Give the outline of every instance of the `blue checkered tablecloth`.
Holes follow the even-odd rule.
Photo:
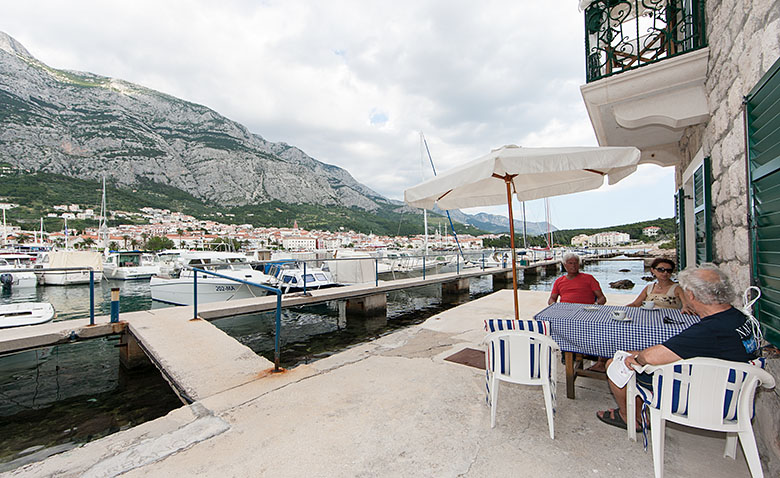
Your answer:
[[[683,314],[678,310],[658,308],[647,310],[641,308],[620,306],[594,306],[570,303],[555,303],[535,315],[535,319],[550,322],[551,336],[558,344],[562,351],[580,353],[611,358],[617,350],[631,351],[644,349],[661,343],[695,323],[699,322],[699,316]],[[630,321],[621,321],[612,319],[612,310],[625,310]],[[675,323],[664,323],[664,316]]]

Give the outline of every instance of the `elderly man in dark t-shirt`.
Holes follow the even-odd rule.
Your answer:
[[[636,352],[625,359],[625,364],[630,367],[634,364],[643,365],[661,365],[695,357],[708,357],[739,362],[747,362],[757,357],[758,343],[746,316],[730,305],[735,296],[727,277],[713,264],[703,264],[697,268],[689,268],[680,273],[679,280],[688,302],[702,320],[661,344]],[[626,389],[617,387],[613,382],[609,381],[610,388],[620,408],[596,413],[597,417],[603,422],[622,428],[626,428]],[[647,386],[651,376],[646,374],[637,374],[637,381]],[[641,407],[638,403],[636,421],[640,422]]]

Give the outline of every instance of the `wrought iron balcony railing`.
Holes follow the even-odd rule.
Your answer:
[[[704,21],[704,10],[705,0],[595,0],[585,9],[586,49],[586,69],[587,83],[608,76],[702,48],[706,46],[706,35]]]

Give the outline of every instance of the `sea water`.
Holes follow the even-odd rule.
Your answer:
[[[0,472],[163,415],[182,404],[154,367],[127,372],[119,364],[116,337],[104,338],[28,351],[0,358]],[[337,302],[282,310],[281,365],[288,368],[324,357],[399,329],[420,323],[429,317],[458,303],[442,304],[441,286],[431,285],[387,293],[387,316],[353,320],[348,318]],[[57,312],[57,321],[89,317],[89,285],[81,286],[40,286],[34,289],[18,290],[0,295],[0,303],[35,301],[50,301]],[[275,312],[268,312],[214,320],[214,324],[259,354],[274,361]],[[649,275],[641,260],[627,261],[601,261],[587,264],[582,270],[595,276],[605,292],[627,293],[627,303],[647,284],[642,278]],[[120,287],[120,320],[122,313],[150,309],[151,303],[148,281],[96,281],[94,315],[107,315],[110,310],[110,289]],[[534,276],[520,277],[519,288],[527,290],[551,290],[553,281],[562,274],[559,270]],[[490,275],[471,279],[469,294],[459,299],[466,302],[494,291]],[[610,290],[608,283],[628,278],[636,284],[631,290]],[[456,269],[449,265],[426,273],[450,272]],[[396,278],[422,275],[416,273],[396,274]]]

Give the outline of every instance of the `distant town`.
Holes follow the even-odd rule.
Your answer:
[[[423,234],[407,237],[402,235],[397,237],[359,233],[351,230],[331,231],[306,230],[298,227],[297,222],[291,227],[256,227],[249,224],[233,224],[201,219],[175,211],[145,207],[138,212],[112,211],[109,218],[113,223],[124,219],[137,224],[127,224],[108,228],[106,244],[112,249],[135,249],[148,247],[150,239],[157,238],[156,245],[162,245],[166,248],[189,249],[205,248],[214,243],[226,242],[245,250],[278,249],[293,251],[333,250],[343,248],[370,249],[400,248],[423,249],[426,239]],[[98,248],[100,236],[97,226],[79,231],[66,229],[67,220],[100,220],[93,208],[83,207],[77,204],[52,206],[54,211],[47,213],[47,218],[62,218],[65,226],[61,231],[43,231],[43,238],[40,230],[24,230],[19,226],[3,225],[3,244],[49,243],[60,247],[85,248]],[[571,247],[615,246],[628,244],[633,241],[629,234],[617,231],[608,231],[591,235],[581,234],[571,238]],[[448,249],[457,247],[455,238],[445,230],[430,231],[427,239],[428,247],[436,249]],[[486,234],[478,236],[459,234],[457,240],[461,248],[468,250],[482,249],[486,240],[499,238],[508,234]],[[660,227],[650,226],[643,229],[643,236],[653,237],[659,235]],[[17,205],[5,203],[0,205],[4,212]],[[227,223],[233,214],[224,214]]]

